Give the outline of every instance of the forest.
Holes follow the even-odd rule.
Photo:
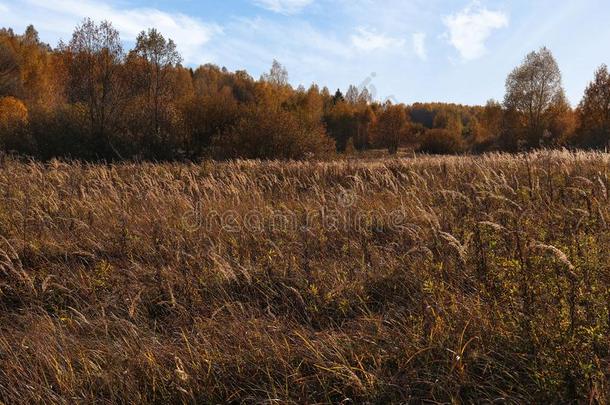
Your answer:
[[[490,100],[483,106],[430,103],[401,104],[374,100],[368,88],[351,86],[344,92],[316,86],[293,88],[289,83],[287,70],[275,60],[270,70],[257,80],[244,71],[232,71],[209,64],[195,68],[183,66],[176,44],[155,29],[140,32],[132,50],[125,50],[118,32],[109,21],[98,23],[87,19],[77,26],[68,44],[61,42],[54,48],[41,42],[33,25],[20,35],[9,29],[0,29],[0,149],[6,153],[23,155],[43,160],[58,158],[91,161],[156,161],[251,158],[266,159],[303,159],[343,153],[351,154],[371,149],[386,149],[392,155],[400,149],[431,154],[475,154],[493,151],[513,152],[544,148],[606,149],[610,140],[610,75],[605,64],[599,67],[578,106],[573,108],[565,98],[559,67],[550,50],[544,47],[527,55],[522,64],[508,75],[504,101]]]

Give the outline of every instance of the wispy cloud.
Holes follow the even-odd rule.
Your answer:
[[[422,60],[427,60],[427,53],[425,41],[426,41],[426,34],[421,32],[417,32],[419,33],[414,33],[412,37],[413,49],[416,55]]]
[[[287,15],[294,14],[301,12],[304,8],[311,4],[315,0],[254,0],[254,3],[261,7],[274,12]]]
[[[359,28],[356,33],[351,36],[352,45],[356,48],[365,51],[372,51],[384,49],[394,49],[403,47],[405,43],[404,39],[396,38],[375,32],[376,31],[363,28]]]
[[[211,61],[222,64],[231,69],[241,69],[245,66],[249,66],[249,72],[255,76],[268,69],[274,59],[278,59],[283,64],[287,66],[292,78],[299,78],[303,83],[307,84],[314,80],[312,71],[332,71],[338,60],[349,60],[353,53],[351,46],[346,46],[345,42],[331,34],[320,30],[305,21],[278,21],[270,18],[256,17],[254,18],[237,18],[226,24],[223,31],[223,36],[217,41],[213,41],[206,47],[212,56]]]
[[[451,45],[455,47],[463,60],[467,61],[479,58],[485,54],[486,50],[485,43],[494,30],[507,27],[509,23],[509,18],[507,14],[501,11],[492,11],[483,7],[476,1],[461,11],[443,18],[443,22],[448,30],[447,37]]]
[[[170,13],[151,8],[122,8],[97,0],[55,0],[51,2],[44,0],[24,0],[21,7],[14,7],[8,15],[0,16],[0,25],[5,24],[16,27],[26,24],[32,24],[40,30],[51,32],[64,39],[69,39],[74,28],[84,18],[89,17],[98,21],[109,20],[119,32],[124,40],[133,41],[139,32],[148,28],[155,27],[165,36],[171,38],[177,43],[186,63],[198,63],[202,62],[203,47],[217,34],[221,33],[221,28],[214,24],[209,24],[181,13]]]

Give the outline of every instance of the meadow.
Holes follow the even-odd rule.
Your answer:
[[[610,154],[558,151],[516,155],[492,154],[476,157],[367,158],[301,162],[255,161],[184,163],[124,163],[109,165],[54,161],[44,164],[4,158],[0,163],[0,403],[59,403],[570,403],[606,404],[610,402]]]

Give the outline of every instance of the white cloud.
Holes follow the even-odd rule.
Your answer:
[[[165,37],[173,39],[176,43],[186,63],[202,63],[203,46],[209,42],[213,36],[221,32],[220,27],[180,13],[170,13],[151,8],[120,8],[98,0],[55,0],[51,2],[44,0],[24,0],[21,7],[15,8],[6,19],[0,16],[0,25],[5,24],[15,27],[25,24],[33,24],[38,30],[53,33],[66,41],[70,38],[75,26],[81,22],[84,18],[89,17],[97,21],[109,20],[120,33],[123,40],[132,42],[140,31],[153,27],[158,29]]]
[[[443,22],[448,29],[447,37],[450,43],[456,48],[463,60],[473,60],[479,58],[485,54],[486,50],[485,42],[491,35],[493,30],[507,27],[509,23],[509,19],[508,15],[500,11],[491,11],[482,7],[476,2],[459,12],[443,18]]]
[[[277,13],[289,15],[298,13],[313,2],[315,0],[254,0],[254,3],[261,7]]]
[[[9,9],[8,6],[4,5],[5,4],[0,3],[0,12],[7,13],[8,13]]]
[[[426,39],[426,34],[421,32],[413,34],[412,38],[413,44],[413,48],[416,55],[422,60],[427,60],[427,53],[425,41]]]
[[[267,71],[271,65],[273,59],[277,59],[288,68],[291,79],[303,76],[293,74],[294,72],[331,71],[335,68],[338,60],[348,60],[354,52],[351,46],[346,46],[345,42],[331,34],[317,29],[306,21],[280,21],[259,17],[253,18],[237,18],[225,25],[222,40],[211,42],[207,49],[211,53],[213,62],[221,64],[233,70],[247,67],[250,74],[256,77],[261,73]],[[314,80],[313,76],[311,79],[302,79],[301,82],[307,84]]]
[[[365,51],[371,51],[383,49],[391,49],[400,48],[406,44],[404,40],[387,36],[383,34],[380,34],[365,28],[359,28],[356,33],[351,36],[352,45],[358,49]]]

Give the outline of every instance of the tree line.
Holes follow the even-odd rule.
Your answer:
[[[314,84],[307,88],[289,86],[287,70],[275,60],[269,72],[256,81],[245,71],[232,72],[209,63],[195,69],[183,66],[175,43],[153,28],[138,34],[133,49],[126,51],[117,30],[108,22],[98,23],[87,19],[76,27],[69,43],[60,42],[54,49],[42,42],[32,25],[22,34],[16,34],[10,29],[0,29],[0,149],[41,159],[68,158],[95,160],[151,159],[156,160],[192,159],[271,158],[297,159],[383,148],[394,154],[401,148],[428,153],[479,153],[489,151],[517,151],[545,147],[606,148],[610,141],[610,75],[605,64],[597,70],[579,105],[573,109],[565,98],[559,66],[551,53],[546,47],[531,53],[509,75],[506,82],[506,96],[502,102],[491,100],[484,107],[437,103],[405,105],[374,100],[367,88],[352,86],[344,93],[339,90],[333,93]]]

